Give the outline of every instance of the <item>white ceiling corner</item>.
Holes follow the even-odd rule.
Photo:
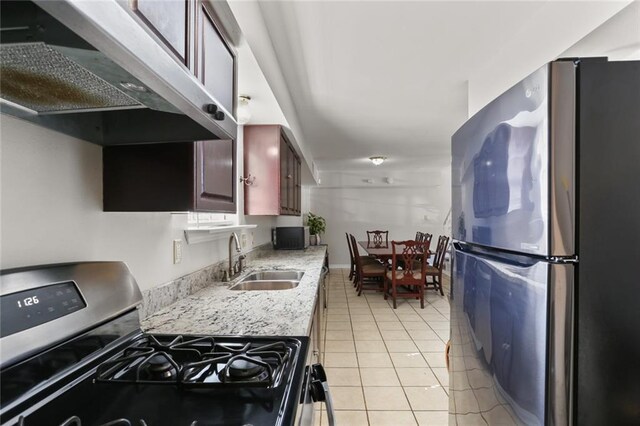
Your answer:
[[[373,155],[384,155],[390,159],[382,166],[389,170],[414,168],[427,169],[449,164],[450,136],[468,118],[468,112],[479,107],[544,63],[555,58],[629,3],[605,1],[528,1],[506,2],[464,1],[264,1],[231,1],[230,5],[293,130],[303,136],[304,146],[321,171],[348,170],[371,167],[366,159]],[[264,68],[277,69],[277,74]],[[276,60],[277,66],[266,62]]]

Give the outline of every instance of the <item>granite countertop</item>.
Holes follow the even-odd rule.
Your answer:
[[[266,255],[251,261],[239,277],[228,283],[215,283],[156,312],[141,322],[142,328],[145,332],[172,334],[177,333],[192,334],[235,335],[306,336],[311,324],[318,286],[327,246],[312,246],[304,250],[269,251]],[[285,290],[259,291],[237,291],[227,289],[250,273],[262,270],[300,270],[305,272],[297,288]]]

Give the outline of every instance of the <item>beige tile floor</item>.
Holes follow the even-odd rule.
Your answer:
[[[445,366],[444,351],[449,332],[449,302],[433,290],[427,291],[425,308],[421,309],[418,300],[400,300],[395,311],[389,301],[384,301],[382,293],[366,292],[359,298],[348,278],[348,270],[332,269],[329,278],[328,307],[323,330],[324,340],[324,363],[335,406],[338,426],[379,425],[448,425],[448,373]],[[327,416],[323,405],[317,405],[316,425],[328,425]]]

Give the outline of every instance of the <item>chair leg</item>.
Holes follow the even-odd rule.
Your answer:
[[[384,282],[383,294],[384,300],[387,300],[388,298],[388,281],[385,277]]]
[[[424,309],[424,286],[420,286],[419,289],[420,297],[421,309]]]
[[[441,296],[445,296],[444,295],[442,284],[442,273],[441,271],[438,275],[438,286]]]
[[[392,290],[393,308],[396,309],[397,309],[397,291],[396,286],[392,284]]]

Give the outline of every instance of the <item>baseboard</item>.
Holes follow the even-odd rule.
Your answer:
[[[330,269],[348,269],[350,268],[350,264],[330,264]]]

